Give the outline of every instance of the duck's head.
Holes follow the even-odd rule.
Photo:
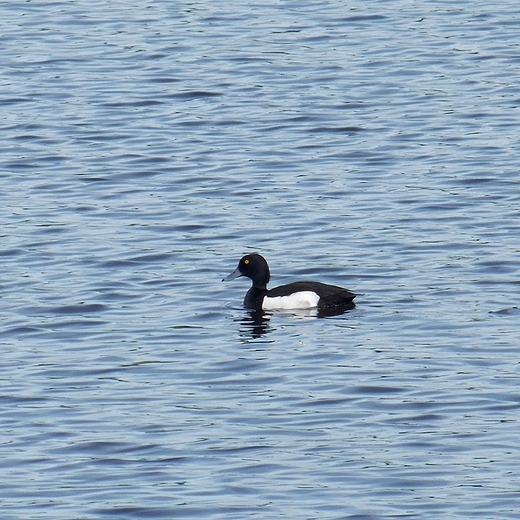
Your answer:
[[[223,281],[229,281],[241,276],[245,276],[251,279],[254,287],[265,288],[270,279],[270,273],[268,265],[265,259],[260,255],[256,253],[252,253],[244,256],[241,258],[237,267],[232,273],[223,279]]]

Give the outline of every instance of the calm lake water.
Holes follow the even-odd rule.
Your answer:
[[[3,2],[0,6],[1,246],[0,297],[1,320],[0,505],[3,519],[367,519],[519,519],[520,515],[520,10],[516,0],[483,1],[171,2],[79,1]],[[221,282],[247,251],[259,251],[270,261],[273,285],[311,278],[344,286],[360,294],[355,310],[325,319],[303,313],[249,314],[241,305],[249,281]]]

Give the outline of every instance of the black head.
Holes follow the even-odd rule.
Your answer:
[[[235,271],[226,277],[223,281],[231,280],[241,276],[245,276],[251,279],[254,287],[265,288],[270,279],[270,273],[268,265],[265,259],[260,255],[256,253],[252,253],[242,257]]]

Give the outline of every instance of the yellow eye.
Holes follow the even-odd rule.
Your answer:
[[[244,264],[247,265],[251,262],[247,259],[245,261],[244,259]]]

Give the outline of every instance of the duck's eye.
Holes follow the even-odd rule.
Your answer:
[[[250,261],[249,259],[245,259],[244,262],[245,265],[247,265],[251,262]]]

